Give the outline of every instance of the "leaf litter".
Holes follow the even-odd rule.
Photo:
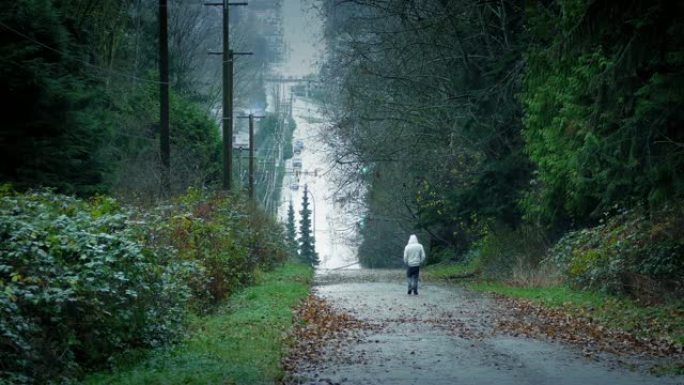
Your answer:
[[[536,338],[544,337],[553,340],[580,346],[585,356],[593,356],[601,352],[605,352],[623,356],[649,356],[659,358],[667,358],[676,362],[678,366],[684,369],[684,347],[669,339],[663,338],[651,338],[641,337],[623,330],[609,328],[594,320],[591,315],[581,312],[572,313],[566,309],[560,308],[551,308],[522,299],[516,299],[500,295],[495,295],[496,300],[506,311],[500,314],[495,326],[495,331],[516,337],[521,336]]]
[[[345,345],[361,342],[365,332],[381,330],[382,325],[360,320],[348,313],[334,309],[328,302],[312,293],[301,305],[294,310],[295,325],[291,337],[293,341],[289,353],[282,361],[286,373],[319,369],[317,365],[325,360],[327,355],[339,353]],[[299,383],[298,379],[287,375],[282,384],[295,384]],[[365,357],[359,357],[361,361]]]
[[[382,373],[399,370],[417,370],[404,368],[405,363],[400,355],[406,354],[422,361],[440,362],[446,351],[427,355],[424,349],[416,353],[408,345],[407,350],[395,343],[408,334],[421,338],[440,329],[464,350],[460,352],[475,361],[475,368],[484,367],[505,368],[509,366],[519,373],[535,350],[527,351],[520,361],[517,354],[507,358],[505,349],[491,348],[497,336],[509,336],[573,344],[579,348],[575,354],[582,355],[593,361],[602,361],[607,368],[646,369],[657,362],[669,361],[666,365],[682,365],[684,353],[680,347],[667,340],[650,340],[632,335],[624,331],[608,329],[592,319],[588,313],[572,313],[567,310],[543,307],[530,302],[502,296],[452,295],[436,300],[431,293],[426,299],[391,295],[385,287],[376,283],[378,277],[365,278],[372,282],[358,287],[359,273],[353,273],[351,283],[342,279],[326,281],[319,289],[333,285],[332,289],[310,296],[295,312],[295,328],[291,335],[293,347],[283,362],[286,374],[282,384],[319,384],[366,383],[368,378],[384,378]],[[431,370],[428,377],[450,376],[450,373]],[[594,369],[594,374],[613,379],[612,373]],[[381,293],[377,296],[367,297],[366,292]],[[498,378],[495,370],[491,378]],[[647,357],[666,358],[652,360]]]

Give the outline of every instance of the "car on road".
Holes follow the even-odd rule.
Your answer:
[[[290,188],[293,190],[298,190],[299,186],[300,185],[296,182],[293,182],[290,184]]]
[[[303,141],[301,140],[296,140],[293,147],[293,151],[297,154],[301,153],[304,147]]]
[[[295,169],[301,169],[302,167],[302,159],[300,158],[293,158],[292,163],[292,167]]]

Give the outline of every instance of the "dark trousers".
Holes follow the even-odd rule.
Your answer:
[[[407,271],[408,287],[409,292],[413,291],[413,293],[417,294],[418,283],[419,273],[419,266],[411,266],[413,267],[408,267]]]

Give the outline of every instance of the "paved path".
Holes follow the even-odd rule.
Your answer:
[[[328,301],[334,308],[351,314],[357,318],[381,327],[360,334],[352,343],[340,345],[330,344],[321,361],[313,363],[303,362],[292,375],[302,384],[380,384],[393,385],[416,384],[425,385],[530,384],[541,385],[644,384],[684,384],[684,377],[656,377],[628,370],[616,364],[618,357],[608,355],[590,358],[584,356],[579,348],[541,340],[503,335],[494,331],[495,321],[501,310],[494,301],[484,296],[468,292],[461,288],[427,283],[421,285],[418,296],[407,296],[402,271],[339,270],[317,276],[313,292]]]

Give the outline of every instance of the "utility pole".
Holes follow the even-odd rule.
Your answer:
[[[250,113],[248,116],[240,116],[239,118],[249,118],[249,191],[249,199],[254,202],[254,152],[255,148],[254,139],[254,118],[264,118],[264,116],[256,116]]]
[[[242,153],[243,147],[241,146],[237,149],[239,150],[238,163],[238,180],[239,186],[242,186],[243,184],[242,173]]]
[[[292,118],[293,116],[293,105],[294,97],[294,93],[291,89],[290,94],[290,104],[289,117]]]
[[[170,192],[170,155],[169,122],[169,76],[168,53],[168,25],[167,0],[159,0],[159,54],[160,58],[159,62],[160,80],[160,146],[161,168],[161,184],[162,196],[168,196]]]
[[[233,58],[236,53],[231,50],[229,38],[230,6],[246,6],[248,2],[230,2],[223,0],[222,2],[210,3],[204,3],[208,6],[219,6],[223,7],[223,44],[221,53],[211,52],[209,54],[222,54],[223,62],[223,109],[222,124],[223,146],[223,190],[230,191],[232,187],[232,162],[233,154],[232,150],[233,124]]]
[[[249,113],[249,198],[252,202],[254,199],[254,115]]]

